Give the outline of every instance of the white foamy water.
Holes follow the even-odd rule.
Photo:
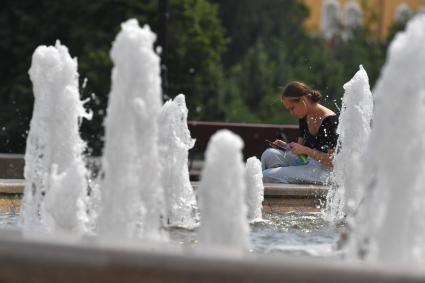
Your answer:
[[[374,92],[376,104],[372,130],[368,152],[368,161],[365,165],[365,178],[364,182],[367,192],[364,205],[360,206],[358,220],[353,239],[360,254],[365,254],[366,258],[384,263],[398,266],[402,265],[424,263],[424,250],[425,216],[424,212],[425,200],[424,174],[425,170],[425,154],[424,150],[425,138],[425,57],[424,49],[425,35],[425,15],[415,17],[409,22],[405,32],[399,33],[390,45],[386,62]]]
[[[246,189],[244,164],[242,158],[242,154],[243,142],[241,138],[228,130],[220,130],[212,136],[207,146],[206,155],[205,166],[202,173],[198,196],[199,200],[199,207],[201,215],[201,223],[199,231],[199,236],[200,244],[206,247],[217,247],[240,251],[244,251],[248,249],[249,245],[249,228],[247,216],[247,208],[245,202]]]
[[[161,181],[164,189],[164,194],[166,210],[164,219],[167,226],[194,227],[196,223],[197,216],[196,211],[196,201],[194,192],[190,182],[188,166],[188,150],[192,148],[195,142],[191,137],[187,124],[187,120],[188,110],[186,106],[184,94],[180,94],[172,100],[167,101],[163,106],[159,118],[159,141],[160,157],[162,169]]]
[[[34,52],[29,73],[33,85],[34,97],[34,106],[25,155],[25,189],[22,207],[23,230],[31,234],[35,231],[62,232],[80,234],[87,232],[86,224],[87,220],[86,208],[87,196],[87,175],[82,155],[86,145],[79,136],[79,124],[81,119],[89,116],[85,112],[79,96],[78,84],[77,61],[71,58],[66,47],[57,42],[55,46],[40,46]]]
[[[339,2],[336,0],[325,0],[322,5],[320,24],[321,33],[323,34],[324,38],[329,40],[331,39],[338,33],[339,29]]]
[[[343,97],[341,110],[337,132],[339,136],[336,153],[333,160],[332,187],[327,196],[327,204],[325,212],[326,219],[330,221],[336,221],[343,218],[345,215],[350,218],[356,213],[360,202],[364,196],[363,188],[359,185],[363,178],[363,174],[362,169],[367,159],[364,155],[370,134],[371,130],[371,122],[373,111],[373,99],[369,84],[368,75],[361,65],[359,70],[349,82],[344,85],[345,92]]]
[[[153,50],[153,44],[156,38],[147,25],[141,28],[136,20],[132,19],[122,24],[122,29],[115,39],[111,52],[111,56],[114,66],[112,73],[112,87],[109,98],[105,128],[105,146],[103,160],[104,179],[101,183],[100,215],[98,221],[98,231],[101,236],[117,238],[140,238],[148,240],[157,240],[161,238],[160,225],[160,217],[163,206],[163,192],[160,180],[160,166],[158,150],[158,126],[157,121],[162,105],[161,97],[160,58]]]
[[[264,199],[264,187],[262,179],[263,177],[262,171],[261,162],[258,158],[254,157],[248,158],[245,166],[246,184],[246,199],[248,210],[248,221],[257,221],[262,220],[262,203]]]

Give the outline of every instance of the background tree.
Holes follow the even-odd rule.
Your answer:
[[[209,119],[222,120],[224,117],[222,98],[223,73],[221,61],[222,54],[225,50],[227,44],[227,40],[224,35],[224,30],[218,17],[218,6],[203,0],[173,0],[170,5],[169,38],[169,48],[167,62],[169,73],[169,92],[172,97],[180,93],[184,93],[187,97],[186,101],[190,110],[190,118],[207,120]]]
[[[85,106],[94,112],[93,121],[85,121],[82,126],[82,136],[88,143],[91,154],[99,155],[103,146],[103,124],[110,87],[111,69],[112,65],[109,54],[111,43],[120,29],[120,24],[130,18],[137,18],[141,25],[149,24],[154,32],[158,29],[158,3],[154,0],[105,0],[101,1],[67,0],[43,0],[39,1],[25,0],[16,1],[4,0],[0,12],[0,59],[2,63],[0,69],[0,125],[0,152],[24,152],[27,133],[32,112],[33,101],[32,86],[27,72],[31,64],[31,56],[38,45],[52,45],[58,39],[69,48],[71,56],[78,58],[81,85],[87,79],[86,87],[81,89],[82,98],[92,98]],[[204,0],[170,0],[171,12],[169,28],[169,40],[168,65],[170,76],[170,95],[174,96],[181,92],[187,94],[190,108],[195,118],[222,117],[216,93],[220,91],[220,84],[222,79],[221,64],[221,53],[225,50],[226,40],[217,13],[217,6]],[[196,112],[197,105],[206,106]]]
[[[334,55],[319,38],[312,37],[304,28],[303,23],[309,14],[307,7],[300,1],[285,1],[273,0],[257,1],[253,0],[243,1],[232,0],[228,1],[217,1],[220,5],[220,14],[227,32],[227,36],[231,39],[228,50],[224,56],[224,63],[226,67],[226,82],[225,95],[227,100],[226,121],[251,122],[287,123],[296,123],[296,120],[283,110],[280,101],[280,92],[282,87],[292,80],[303,80],[330,97],[325,103],[335,108],[333,100],[338,97],[343,79],[342,64],[336,60]]]
[[[165,61],[168,69],[168,90],[165,99],[181,93],[186,94],[190,120],[206,120],[261,123],[298,123],[281,107],[280,96],[282,87],[292,80],[302,80],[323,93],[325,105],[337,111],[343,91],[342,86],[358,71],[358,65],[363,64],[369,75],[372,87],[378,76],[385,59],[387,47],[395,32],[404,28],[404,24],[393,26],[388,39],[381,41],[373,35],[373,26],[376,22],[377,13],[365,11],[364,25],[347,33],[343,30],[330,42],[306,31],[303,24],[309,14],[307,6],[300,0],[287,1],[273,0],[169,0],[168,45]],[[112,42],[120,29],[120,24],[130,18],[137,18],[141,25],[148,24],[155,33],[159,28],[159,4],[157,0],[104,0],[100,1],[68,0],[4,0],[0,14],[0,59],[2,63],[0,67],[0,152],[24,152],[27,132],[32,111],[33,100],[32,87],[27,72],[30,66],[32,53],[39,44],[52,45],[58,39],[69,48],[71,55],[78,58],[82,99],[91,98],[85,106],[94,112],[93,120],[84,122],[81,129],[83,138],[88,142],[91,154],[100,155],[103,145],[103,124],[110,87],[110,76],[112,65],[109,54]]]

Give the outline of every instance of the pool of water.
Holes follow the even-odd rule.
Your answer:
[[[18,226],[20,206],[21,200],[19,196],[11,195],[0,196],[0,227],[8,228],[10,227],[14,227]]]
[[[250,225],[251,231],[250,235],[252,252],[265,253],[280,253],[311,256],[318,257],[339,257],[339,252],[336,247],[341,233],[344,229],[344,225],[332,226],[322,219],[319,213],[305,213],[293,212],[284,214],[272,213],[263,213],[264,221],[258,222]],[[20,196],[2,196],[0,199],[0,227],[9,228],[19,226]],[[197,246],[197,229],[191,230],[175,228],[170,228],[169,232],[171,240],[183,246]]]
[[[338,257],[337,243],[341,233],[344,229],[344,225],[335,226],[331,226],[321,218],[320,213],[291,213],[285,214],[267,213],[263,215],[264,221],[255,223],[250,225],[251,231],[250,235],[251,241],[251,249],[253,252],[266,253],[280,253],[324,257]],[[182,245],[186,245],[197,246],[197,230],[176,229],[174,228],[170,230],[170,238]]]

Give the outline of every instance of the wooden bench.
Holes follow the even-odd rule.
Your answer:
[[[241,137],[244,142],[243,154],[245,160],[250,157],[255,156],[260,159],[262,153],[268,146],[264,140],[273,140],[277,138],[284,139],[287,141],[296,141],[298,137],[298,125],[257,124],[237,123],[188,121],[188,126],[192,136],[196,140],[194,148],[189,151],[189,167],[191,180],[198,181],[201,173],[205,150],[212,135],[219,130],[224,129],[228,129]]]
[[[267,148],[266,139],[273,140],[283,133],[289,141],[296,141],[298,133],[298,126],[294,125],[253,124],[234,123],[214,122],[209,122],[189,121],[188,126],[192,136],[196,141],[194,148],[189,151],[191,176],[193,181],[199,179],[200,172],[203,162],[192,162],[195,161],[202,161],[204,157],[204,153],[211,136],[217,131],[221,129],[227,129],[239,135],[243,140],[245,144],[243,151],[244,157],[246,159],[252,156],[260,157],[262,152]],[[24,158],[24,154],[0,154],[0,179],[23,179]]]
[[[298,125],[259,124],[237,123],[213,122],[189,121],[188,126],[192,136],[196,141],[194,148],[190,152],[191,156],[195,156],[199,159],[203,159],[203,154],[212,135],[219,130],[223,129],[227,129],[235,133],[241,137],[245,144],[243,150],[244,157],[246,159],[252,156],[260,157],[262,152],[267,148],[266,139],[271,140],[278,138],[282,138],[282,132],[286,137],[287,141],[296,141],[298,137]]]
[[[24,160],[24,155],[22,154],[16,154],[0,153],[0,179],[22,179],[23,177],[23,170],[25,161]]]

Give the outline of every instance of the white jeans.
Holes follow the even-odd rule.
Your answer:
[[[316,160],[309,157],[306,164],[296,155],[291,152],[284,152],[280,150],[272,148],[269,148],[263,152],[261,159],[263,174],[263,182],[272,183],[285,183],[292,184],[296,183],[319,184],[327,184],[332,169],[324,166]]]

